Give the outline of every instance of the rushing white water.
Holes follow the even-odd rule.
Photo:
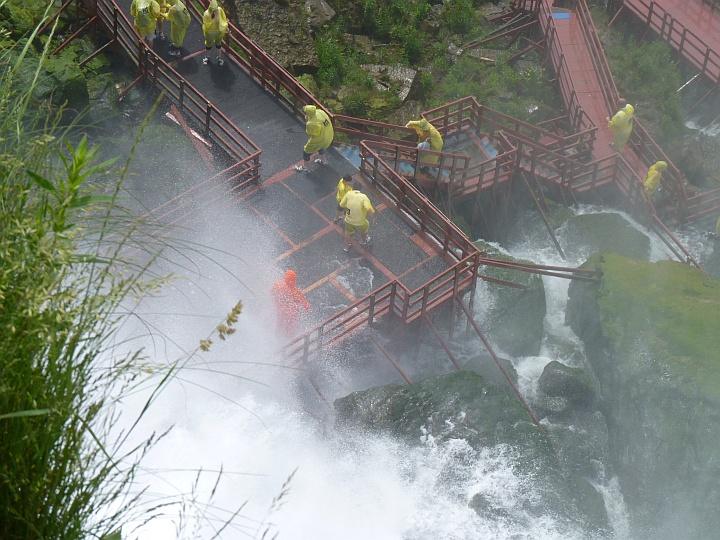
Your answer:
[[[333,427],[331,411],[318,404],[317,396],[303,392],[304,372],[283,366],[267,291],[280,271],[264,253],[272,251],[272,244],[238,207],[224,214],[215,209],[209,217],[181,233],[196,245],[206,245],[201,255],[184,253],[179,259],[187,270],[161,297],[145,300],[136,310],[141,317],[123,328],[123,338],[151,333],[131,343],[144,345],[156,374],[145,389],[122,398],[119,429],[128,428],[142,408],[168,362],[188,355],[240,299],[245,303],[236,331],[226,342],[216,341],[209,351],[191,355],[146,413],[128,444],[130,448],[152,433],[173,429],[148,453],[136,482],[143,511],[125,526],[125,536],[135,539],[213,538],[222,528],[222,538],[261,538],[366,539],[586,538],[585,534],[549,516],[531,516],[524,511],[524,502],[533,499],[533,479],[518,474],[511,449],[499,447],[475,451],[462,440],[439,442],[418,432],[417,444]],[[480,493],[493,512],[479,514],[468,505]],[[226,233],[234,230],[254,231],[250,239]],[[354,383],[338,372],[346,392]],[[358,287],[370,286],[359,278]]]

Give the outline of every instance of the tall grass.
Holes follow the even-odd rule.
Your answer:
[[[188,359],[180,359],[167,366],[163,375],[153,382],[149,399],[129,429],[120,433],[112,428],[119,418],[114,406],[119,397],[147,382],[138,351],[115,358],[117,331],[127,313],[127,305],[138,301],[165,281],[149,271],[165,244],[162,235],[145,236],[132,216],[122,211],[116,199],[128,165],[118,166],[112,161],[98,163],[96,150],[66,122],[64,111],[37,99],[35,88],[52,45],[49,38],[38,52],[32,49],[40,42],[35,34],[14,44],[0,42],[0,308],[0,540],[43,539],[117,538],[127,520],[150,519],[162,512],[162,503],[154,508],[136,504],[143,492],[135,481],[141,459],[163,434],[153,434],[134,447],[128,447],[130,435],[163,389]],[[211,337],[223,339],[232,332],[241,308],[239,303],[219,326],[190,353],[190,357],[211,346]],[[27,65],[23,63],[31,53],[40,56],[33,75],[27,84]],[[90,182],[102,176],[103,182]]]
[[[107,242],[116,224],[114,197],[95,195],[87,184],[94,175],[117,174],[111,162],[96,163],[96,151],[83,139],[74,146],[67,143],[71,128],[59,126],[62,112],[32,97],[52,40],[47,41],[30,85],[18,85],[15,78],[35,41],[33,34],[28,40],[0,51],[0,196],[0,539],[31,538],[72,539],[103,536],[118,528],[127,507],[116,502],[128,497],[138,460],[154,440],[121,456],[107,443],[108,423],[114,419],[109,403],[110,393],[133,381],[130,368],[134,355],[114,360],[112,369],[97,369],[116,328],[118,307],[129,294],[140,294],[153,284],[142,269],[123,262],[118,255],[132,231]],[[110,506],[119,510],[108,513]]]

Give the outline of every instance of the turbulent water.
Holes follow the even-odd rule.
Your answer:
[[[150,451],[136,481],[142,509],[125,528],[125,537],[145,539],[212,538],[220,531],[223,538],[344,539],[377,539],[588,538],[588,533],[570,526],[549,514],[539,518],[524,514],[523,502],[534,498],[533,479],[518,473],[512,449],[501,446],[476,451],[461,439],[439,443],[429,435],[418,432],[415,444],[355,431],[338,431],[332,423],[332,411],[304,388],[304,371],[284,366],[268,296],[271,284],[281,273],[268,255],[275,248],[262,232],[262,226],[239,207],[194,208],[195,219],[174,233],[180,240],[172,264],[159,264],[158,271],[179,273],[179,278],[158,297],[146,300],[136,309],[138,316],[124,325],[119,339],[135,338],[129,345],[146,347],[148,370],[155,373],[144,387],[123,398],[117,430],[130,426],[170,362],[184,357],[183,367],[159,395],[141,421],[129,447],[155,432],[171,431]],[[544,278],[548,309],[544,324],[546,336],[539,356],[513,359],[522,393],[532,402],[543,367],[553,359],[572,365],[575,357],[558,357],[556,345],[559,341],[581,350],[581,342],[564,323],[568,283],[558,278]],[[535,232],[509,246],[509,254],[540,263],[578,265],[589,254],[583,246],[564,245],[569,260],[561,260],[538,222]],[[600,471],[592,481],[603,497],[615,538],[628,538],[628,520],[617,480]],[[210,333],[239,299],[245,304],[235,333],[225,342],[215,343],[209,352],[188,354]],[[328,393],[330,400],[363,386],[341,370],[334,375],[343,383]],[[467,505],[478,492],[500,510],[493,516],[481,516]],[[483,308],[494,300],[487,286],[477,287],[476,316],[482,321]],[[652,239],[652,258],[667,257],[660,243]],[[481,352],[481,344],[468,341],[459,345]],[[364,289],[373,287],[359,277],[357,281]],[[597,212],[598,208],[582,208],[578,212]],[[143,199],[142,189],[132,196]]]

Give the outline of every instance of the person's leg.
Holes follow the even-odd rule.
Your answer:
[[[368,245],[370,241],[369,230],[369,223],[366,219],[364,226],[360,227],[359,230],[362,239],[361,241],[361,245],[367,246]]]
[[[204,57],[202,59],[202,63],[203,65],[207,65],[209,61],[209,57],[210,51],[212,47],[206,45],[206,49]]]
[[[305,162],[301,165],[295,167],[295,170],[299,172],[307,172],[308,170],[307,166],[306,165],[309,161],[311,156],[312,155],[304,151],[303,152],[303,160]]]
[[[314,163],[322,165],[327,165],[327,161],[325,157],[324,158],[325,149],[320,149],[318,152],[319,156],[314,160]]]
[[[344,231],[344,237],[346,245],[344,249],[345,253],[349,252],[352,246],[352,237],[355,231],[355,227],[345,222]]]
[[[221,66],[224,64],[224,60],[222,56],[222,51],[223,53],[222,47],[222,43],[217,43],[216,46],[216,60],[218,65]]]
[[[155,36],[159,38],[161,40],[165,40],[166,38],[165,34],[163,32],[163,27],[162,29],[163,24],[162,19],[158,19],[156,23]]]

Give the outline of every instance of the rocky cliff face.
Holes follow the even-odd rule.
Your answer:
[[[633,520],[634,538],[714,538],[720,528],[720,410],[720,282],[683,264],[666,261],[655,263],[643,262],[612,254],[594,256],[587,264],[598,268],[603,273],[599,284],[573,283],[570,288],[566,321],[585,342],[587,356],[598,385],[597,392],[600,408],[606,416],[609,430],[611,459],[618,474]]]

